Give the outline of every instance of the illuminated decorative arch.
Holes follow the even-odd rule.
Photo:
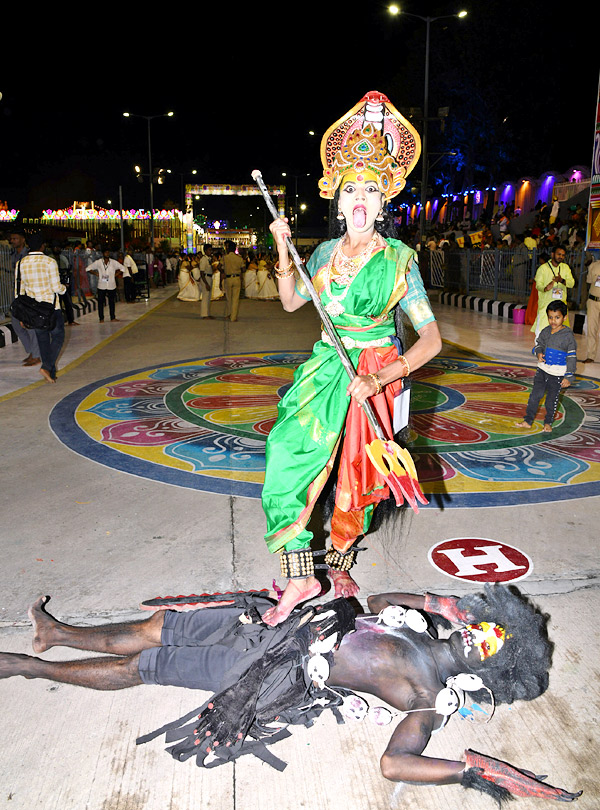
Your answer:
[[[187,245],[189,250],[193,248],[193,217],[188,215],[193,211],[193,197],[198,196],[260,196],[261,192],[255,184],[242,185],[222,184],[186,184],[185,189],[186,214],[185,219]],[[284,208],[286,188],[285,186],[272,187],[268,188],[272,196],[277,198],[277,206],[279,215],[283,217],[285,212]]]

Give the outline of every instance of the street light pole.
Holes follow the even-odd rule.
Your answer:
[[[295,214],[294,229],[294,241],[296,248],[298,243],[298,215],[299,211],[298,180],[299,177],[309,177],[311,173],[307,173],[299,175],[291,175],[295,181],[295,206],[294,210]],[[286,177],[288,172],[282,172],[282,176]]]
[[[154,254],[155,241],[154,220],[154,209],[153,186],[152,150],[151,149],[151,127],[150,125],[152,117],[146,117],[147,121],[148,147],[149,178],[150,192],[150,213],[151,235],[151,239],[150,243],[151,247],[151,253]]]
[[[122,187],[123,186],[119,185],[119,200],[120,222],[121,251],[124,255],[125,251],[124,229],[123,210],[123,202]]]
[[[154,181],[152,163],[151,134],[151,121],[156,118],[167,117],[173,117],[175,113],[171,112],[158,115],[148,116],[124,112],[123,117],[135,117],[145,119],[147,123],[148,157],[149,171],[150,199],[151,247],[151,252],[154,253],[155,240],[154,223],[154,209],[153,186]]]
[[[294,243],[297,249],[298,241],[298,177],[299,176],[295,175],[295,222],[294,220],[295,230]]]
[[[430,25],[433,18],[427,17],[426,20],[425,76],[424,81],[424,114],[422,136],[422,177],[420,223],[420,236],[421,242],[423,242],[425,230],[428,175],[427,140],[428,140],[428,119],[429,95],[428,91],[429,83],[429,63],[430,41]]]
[[[388,9],[392,15],[402,14],[419,19],[426,23],[425,65],[423,119],[421,153],[422,166],[421,191],[421,207],[419,221],[420,237],[422,242],[424,237],[426,217],[427,187],[428,181],[428,158],[427,154],[428,140],[429,100],[429,70],[430,48],[430,29],[431,23],[439,20],[457,17],[462,18],[468,15],[466,11],[461,11],[455,14],[432,17],[426,17],[401,10],[398,5],[391,5]]]

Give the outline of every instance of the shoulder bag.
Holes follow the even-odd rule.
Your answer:
[[[17,296],[12,303],[10,307],[11,314],[26,328],[48,331],[52,330],[56,323],[56,311],[55,309],[56,297],[55,293],[53,303],[38,300],[21,292],[21,283],[20,266],[21,260],[18,261],[17,268]]]

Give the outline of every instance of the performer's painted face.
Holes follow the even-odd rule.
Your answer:
[[[482,662],[497,653],[502,647],[506,636],[504,628],[494,623],[482,622],[479,624],[469,624],[461,631],[461,635],[463,642],[465,658],[468,658],[474,646],[478,651]]]
[[[344,177],[339,197],[339,208],[344,215],[348,229],[361,233],[370,231],[373,227],[375,220],[381,209],[383,201],[383,196],[380,191],[377,180],[371,177],[371,173],[366,172],[362,174],[350,173]]]

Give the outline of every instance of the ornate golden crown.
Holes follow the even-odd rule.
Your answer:
[[[396,109],[385,95],[376,91],[371,91],[365,95],[361,101],[327,130],[321,142],[321,157],[324,173],[318,184],[321,196],[328,199],[333,197],[344,175],[351,171],[358,173],[367,171],[373,173],[378,179],[379,187],[387,201],[397,195],[405,185],[406,178],[417,162],[420,155],[420,138],[416,130]]]

